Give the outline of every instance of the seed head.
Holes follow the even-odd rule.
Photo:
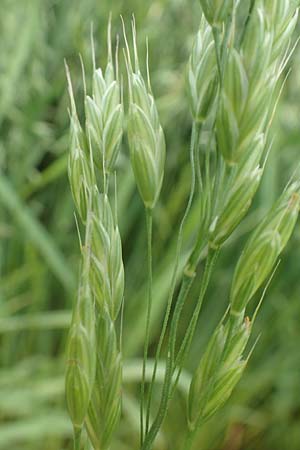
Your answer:
[[[251,84],[254,87],[266,79],[266,72],[270,64],[271,54],[273,42],[273,33],[269,28],[264,8],[256,7],[252,13],[248,23],[243,41],[241,50],[243,62]]]
[[[214,385],[214,388],[210,398],[204,410],[203,415],[203,420],[207,420],[217,412],[227,401],[231,395],[233,390],[241,378],[246,367],[246,361],[242,360],[238,360],[228,368],[220,371]]]
[[[78,295],[77,303],[73,313],[72,321],[67,344],[67,364],[65,380],[65,386],[67,406],[74,428],[75,429],[81,429],[86,416],[88,407],[90,400],[96,372],[96,357],[95,348],[96,342],[94,317],[95,317],[94,305],[88,282],[88,265],[86,253],[89,249],[85,248],[82,277]]]
[[[220,27],[225,20],[232,11],[236,1],[232,0],[200,0],[201,6],[206,19],[211,26]]]
[[[217,137],[218,147],[226,161],[230,164],[236,163],[240,156],[238,153],[238,145],[240,138],[240,124],[246,103],[248,94],[248,78],[240,55],[235,49],[231,49],[229,53],[224,79],[224,84],[221,94],[221,98],[219,110],[217,118]]]
[[[234,316],[242,313],[250,300],[266,279],[270,274],[278,257],[286,245],[290,237],[295,226],[299,211],[300,201],[299,188],[300,184],[296,182],[289,186],[276,203],[273,208],[256,229],[250,238],[239,260],[235,272],[231,292],[231,311]]]
[[[128,139],[132,166],[139,192],[144,203],[147,208],[152,209],[155,205],[159,196],[162,184],[163,178],[165,159],[165,140],[163,131],[160,124],[157,110],[151,90],[148,69],[148,83],[146,84],[140,72],[136,46],[136,35],[134,21],[133,24],[133,40],[135,56],[135,67],[132,66],[128,45],[127,44],[126,61],[129,84],[129,88],[130,100],[128,118]],[[124,35],[126,40],[125,30]]]
[[[244,352],[246,347],[249,340],[252,329],[252,323],[248,317],[243,317],[238,320],[233,322],[229,319],[226,324],[225,327],[227,339],[226,345],[224,351],[223,358],[226,363],[226,367],[233,365],[240,359]]]
[[[218,147],[227,163],[231,165],[237,164],[244,158],[249,157],[250,153],[248,148],[259,134],[265,134],[268,128],[272,112],[276,106],[273,101],[275,90],[278,85],[278,81],[284,67],[288,60],[287,52],[292,31],[294,29],[297,12],[296,4],[287,0],[269,1],[258,0],[253,8],[241,45],[240,49],[229,49],[228,61],[225,67],[224,80],[217,120],[217,139]]]
[[[188,67],[187,83],[189,99],[193,118],[195,121],[202,122],[206,119],[212,107],[217,96],[218,84],[218,78],[216,61],[216,57],[213,38],[210,26],[209,26],[204,18],[202,18],[199,31],[196,36]]]
[[[267,70],[263,70],[263,64],[252,67],[252,57],[255,61],[255,57],[267,60],[267,56],[263,54],[263,46],[257,50],[257,56],[253,49],[248,49],[240,53],[234,49],[230,50],[224,77],[224,83],[221,95],[220,106],[217,118],[217,139],[218,147],[228,165],[232,166],[252,158],[253,143],[260,139],[266,133],[268,122],[267,120],[269,116],[272,104],[272,97],[278,78],[278,71],[274,73]],[[261,154],[257,156],[260,161]]]
[[[94,385],[90,404],[86,420],[86,425],[89,436],[94,448],[106,450],[110,447],[111,438],[120,418],[121,408],[121,393],[122,373],[121,356],[117,346],[117,339],[114,324],[107,312],[103,312],[103,314],[99,314],[97,321],[97,364],[96,381]]]
[[[71,141],[68,164],[68,174],[74,203],[83,223],[86,223],[88,204],[90,193],[94,182],[94,178],[90,166],[88,153],[83,149],[82,138],[82,131],[77,117],[71,117]]]
[[[99,193],[95,186],[94,191],[93,213],[92,222],[91,257],[90,282],[99,310],[108,309],[113,321],[118,315],[123,297],[124,287],[124,270],[122,258],[122,251],[120,235],[117,225],[115,223],[107,195]]]
[[[299,2],[296,0],[264,0],[263,6],[268,19],[270,29],[274,32],[274,39],[272,49],[272,59],[273,61],[284,52],[289,43],[289,41],[297,23]]]
[[[240,322],[235,328],[231,328],[229,320],[225,325],[221,324],[216,329],[208,344],[204,354],[194,375],[191,383],[188,402],[188,411],[189,425],[190,429],[194,429],[199,421],[201,422],[205,421],[224,405],[241,377],[246,366],[246,361],[243,357],[244,351],[249,339],[251,330],[251,325],[248,318]]]
[[[248,211],[261,180],[263,170],[258,167],[251,172],[247,172],[242,176],[237,176],[232,184],[232,187],[229,192],[223,208],[219,216],[216,217],[212,223],[210,231],[210,243],[212,247],[218,247],[224,243],[244,217]]]
[[[190,386],[188,402],[188,419],[190,428],[193,428],[199,418],[203,413],[209,394],[212,389],[213,378],[216,373],[224,347],[226,339],[226,337],[223,325],[219,325],[213,334],[207,346],[204,354],[194,375]]]
[[[92,97],[86,95],[85,105],[87,134],[90,138],[92,147],[95,164],[100,170],[104,169],[105,173],[113,171],[118,155],[123,132],[123,107],[121,99],[121,88],[118,73],[118,59],[116,51],[116,71],[114,67],[111,48],[110,24],[109,22],[108,37],[108,62],[104,75],[101,68],[94,69],[93,80],[93,90]]]
[[[68,175],[72,194],[75,205],[83,223],[86,223],[88,206],[88,200],[90,196],[91,188],[94,183],[94,177],[90,166],[87,140],[78,118],[69,69],[66,63],[66,71],[71,108],[70,115],[70,149],[68,163]]]

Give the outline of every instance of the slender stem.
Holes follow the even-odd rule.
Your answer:
[[[172,366],[174,367],[175,360],[176,340],[179,321],[184,304],[191,287],[194,280],[194,274],[184,274],[180,292],[175,308],[174,313],[172,319],[172,323],[170,333],[170,358],[172,358]]]
[[[199,295],[195,309],[181,345],[176,358],[174,369],[178,368],[178,372],[176,375],[175,381],[172,390],[172,395],[175,390],[179,380],[183,367],[184,360],[190,349],[191,345],[195,332],[204,299],[206,294],[209,283],[218,254],[218,251],[214,250],[210,250],[207,257],[202,281]]]
[[[123,381],[128,384],[135,383],[140,383],[141,377],[142,359],[136,358],[138,359],[130,359],[124,364],[123,377]],[[190,382],[191,384],[191,374],[183,369],[182,375],[177,387],[180,392],[184,395],[188,393]],[[157,370],[156,383],[162,385],[164,381],[165,373],[165,361],[160,359]],[[148,357],[147,361],[146,374],[146,381],[149,382],[151,381],[152,373],[155,360]]]
[[[170,398],[170,394],[172,390],[172,378],[174,370],[175,348],[176,338],[179,320],[184,304],[194,279],[194,277],[184,273],[183,279],[172,319],[169,339],[168,342],[168,352],[166,364],[166,370],[161,399],[157,415],[149,431],[146,436],[142,449],[145,450],[149,450],[161,426],[166,414]]]
[[[198,151],[198,147],[202,124],[193,122],[190,151],[191,175],[191,184],[189,197],[186,209],[180,224],[178,233],[174,267],[171,282],[168,300],[161,333],[158,344],[155,359],[152,377],[149,389],[146,424],[149,425],[151,403],[157,368],[159,358],[168,323],[172,305],[173,298],[176,286],[179,263],[179,258],[182,246],[183,234],[183,228],[191,207],[195,190],[195,180],[196,176],[195,167],[195,155]],[[145,431],[148,432],[148,426]]]
[[[146,210],[146,218],[147,240],[147,250],[148,272],[148,295],[147,302],[146,325],[146,330],[144,347],[143,362],[142,372],[141,395],[140,413],[141,441],[142,446],[144,439],[144,417],[145,395],[145,388],[146,368],[150,335],[150,323],[151,319],[152,299],[152,234],[152,210],[148,208]],[[146,421],[146,428],[147,430],[149,418],[147,414]]]
[[[81,436],[82,428],[80,428],[74,427],[74,450],[80,450],[81,446]]]

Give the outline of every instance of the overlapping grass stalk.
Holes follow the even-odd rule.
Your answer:
[[[296,3],[285,0],[259,0],[245,4],[236,0],[200,0],[203,15],[188,64],[186,82],[193,124],[190,149],[191,183],[187,207],[179,227],[173,271],[161,333],[158,341],[150,384],[147,390],[146,375],[149,347],[152,301],[152,233],[152,217],[159,198],[163,180],[166,145],[151,87],[147,57],[145,79],[140,66],[135,25],[132,20],[133,53],[132,57],[124,26],[125,58],[127,72],[129,100],[127,115],[127,132],[131,164],[140,196],[145,208],[147,231],[148,291],[145,295],[146,323],[141,379],[140,414],[140,446],[142,450],[150,450],[161,428],[193,339],[201,309],[217,258],[225,243],[246,215],[261,181],[269,150],[270,127],[282,86],[282,74],[291,53],[290,39],[296,24],[298,12]],[[93,449],[108,449],[120,415],[121,383],[121,354],[118,344],[116,323],[123,298],[124,282],[121,242],[117,224],[117,212],[111,209],[111,174],[115,169],[124,122],[123,104],[117,58],[113,61],[109,26],[108,63],[104,73],[93,64],[93,85],[91,97],[85,93],[85,125],[79,123],[69,74],[67,70],[71,105],[71,140],[69,175],[74,201],[86,233],[85,244],[83,248],[82,281],[70,331],[66,385],[68,407],[74,427],[77,447],[81,429],[85,426]],[[193,375],[187,402],[187,430],[184,449],[190,449],[200,426],[211,417],[224,405],[244,372],[251,352],[246,353],[246,348],[261,301],[257,306],[252,321],[247,315],[247,306],[258,290],[270,278],[279,256],[288,242],[296,223],[300,205],[300,180],[296,177],[288,185],[282,195],[253,231],[236,265],[227,311],[213,333]],[[199,200],[198,227],[194,231],[194,241],[181,274],[178,267],[183,241],[183,228],[196,194]],[[178,325],[200,266],[201,274],[200,292],[180,346],[178,340]],[[158,363],[162,355],[163,343],[166,347],[164,381],[156,409],[153,401]],[[201,145],[203,129],[208,137],[205,148]],[[89,315],[82,307],[89,308]]]

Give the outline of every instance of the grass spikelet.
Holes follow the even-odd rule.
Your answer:
[[[139,192],[146,208],[153,209],[157,201],[161,189],[163,178],[165,159],[165,140],[163,130],[160,124],[157,110],[150,86],[149,77],[147,84],[144,80],[140,71],[136,43],[136,34],[134,21],[132,25],[134,56],[134,69],[133,67],[128,46],[125,55],[129,86],[129,95],[130,99],[128,117],[127,133],[130,150],[131,162]]]
[[[217,98],[218,82],[218,76],[216,64],[216,56],[212,31],[205,20],[202,19],[194,44],[188,65],[187,82],[189,100],[193,119],[198,122],[203,122],[207,117]]]
[[[89,285],[88,273],[89,274],[90,257],[88,248],[90,239],[90,222],[88,225],[85,246],[83,250],[82,272],[77,301],[73,313],[72,320],[67,343],[67,363],[65,379],[67,407],[73,424],[75,435],[75,445],[80,437],[80,433],[84,423],[89,405],[96,374],[96,359],[95,348],[96,344],[95,323],[95,314],[93,298]]]
[[[87,430],[92,443],[95,449],[100,449],[107,450],[110,446],[111,440],[119,420],[121,412],[121,394],[122,368],[121,355],[118,346],[116,333],[113,321],[112,321],[108,313],[104,312],[98,314],[96,327],[97,339],[97,365],[96,378],[92,393],[91,400],[86,421]]]
[[[291,235],[296,223],[298,217],[300,204],[299,186],[299,182],[293,182],[285,191],[269,213],[257,227],[250,238],[238,262],[234,276],[231,294],[231,311],[233,315],[237,315],[243,311],[252,297],[266,279],[271,273],[280,254],[286,245]]]
[[[93,227],[91,249],[91,267],[90,274],[91,286],[93,290],[97,304],[100,310],[108,308],[111,317],[114,321],[119,313],[123,297],[124,285],[124,269],[122,259],[122,251],[120,235],[117,225],[115,224],[108,198],[106,194],[100,194],[95,188],[94,192],[95,200],[95,206],[93,218]]]

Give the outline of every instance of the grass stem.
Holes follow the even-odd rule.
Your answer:
[[[151,310],[152,308],[152,267],[152,227],[153,223],[152,210],[147,208],[146,211],[146,218],[147,240],[147,249],[148,271],[148,296],[147,301],[146,324],[146,333],[144,346],[143,363],[142,374],[141,393],[140,416],[141,438],[141,445],[143,444],[144,436],[144,418],[145,396],[145,384],[146,368],[150,335]],[[147,413],[145,426],[146,432],[149,425],[149,416]]]
[[[149,425],[149,421],[152,397],[158,363],[160,356],[161,350],[167,327],[171,310],[172,303],[177,281],[179,263],[179,259],[182,247],[183,233],[183,228],[190,210],[194,196],[195,188],[196,171],[195,168],[195,155],[198,151],[200,134],[201,134],[201,124],[199,123],[193,122],[190,150],[191,176],[191,183],[188,203],[180,224],[178,233],[175,257],[175,262],[171,282],[170,290],[165,314],[162,329],[159,340],[156,353],[152,377],[149,389],[146,423]]]
[[[80,450],[81,448],[81,437],[82,429],[80,428],[74,427],[74,450]]]

